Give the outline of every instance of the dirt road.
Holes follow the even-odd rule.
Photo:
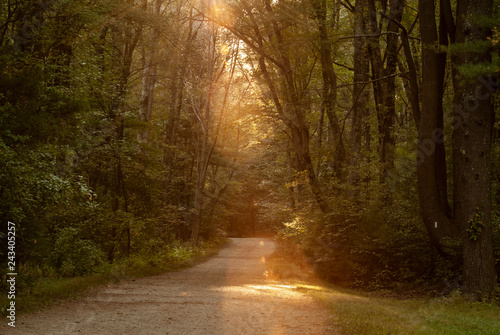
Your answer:
[[[129,280],[105,288],[76,302],[68,302],[45,311],[30,315],[22,315],[17,318],[16,329],[6,327],[6,319],[0,327],[0,333],[9,334],[122,334],[227,335],[254,334],[258,335],[299,334],[332,334],[326,313],[312,298],[281,282],[266,278],[265,258],[273,252],[275,246],[270,239],[232,239],[231,244],[210,260],[193,268],[152,277]]]

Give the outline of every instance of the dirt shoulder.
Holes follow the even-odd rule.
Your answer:
[[[217,255],[206,262],[189,269],[156,276],[125,281],[118,284],[109,286],[78,301],[68,302],[38,313],[19,316],[16,321],[16,328],[9,328],[5,319],[0,326],[0,334],[170,334],[178,335],[207,334],[333,334],[327,312],[310,297],[300,292],[291,286],[279,281],[268,279],[266,275],[265,258],[270,256],[274,250],[273,240],[249,238],[247,239],[231,239],[231,243]]]

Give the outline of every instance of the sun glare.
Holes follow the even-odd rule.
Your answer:
[[[210,10],[210,14],[215,20],[219,25],[227,27],[233,27],[236,22],[236,16],[233,14],[224,1],[214,0],[211,4],[209,10]]]
[[[224,56],[228,55],[231,50],[231,47],[226,44],[222,44],[220,48],[220,53]]]

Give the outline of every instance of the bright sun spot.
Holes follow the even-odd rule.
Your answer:
[[[235,16],[227,6],[227,5],[220,1],[213,1],[209,8],[209,12],[211,16],[215,19],[218,24],[222,26],[229,27],[233,26],[236,22],[237,18]]]
[[[230,52],[231,48],[231,47],[225,44],[224,44],[222,45],[221,45],[220,49],[220,53],[225,56]]]

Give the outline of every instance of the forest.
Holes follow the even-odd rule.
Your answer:
[[[500,129],[497,88],[500,65],[500,1],[493,0],[5,0],[0,3],[0,231],[2,267],[6,268],[9,254],[7,239],[8,222],[16,223],[16,265],[19,270],[18,287],[26,291],[42,276],[74,277],[91,274],[101,267],[135,257],[162,262],[167,255],[228,237],[273,236],[281,253],[301,264],[308,262],[322,279],[335,284],[369,290],[424,287],[455,288],[477,300],[491,300],[497,293],[500,273]],[[6,288],[5,272],[0,287]]]

